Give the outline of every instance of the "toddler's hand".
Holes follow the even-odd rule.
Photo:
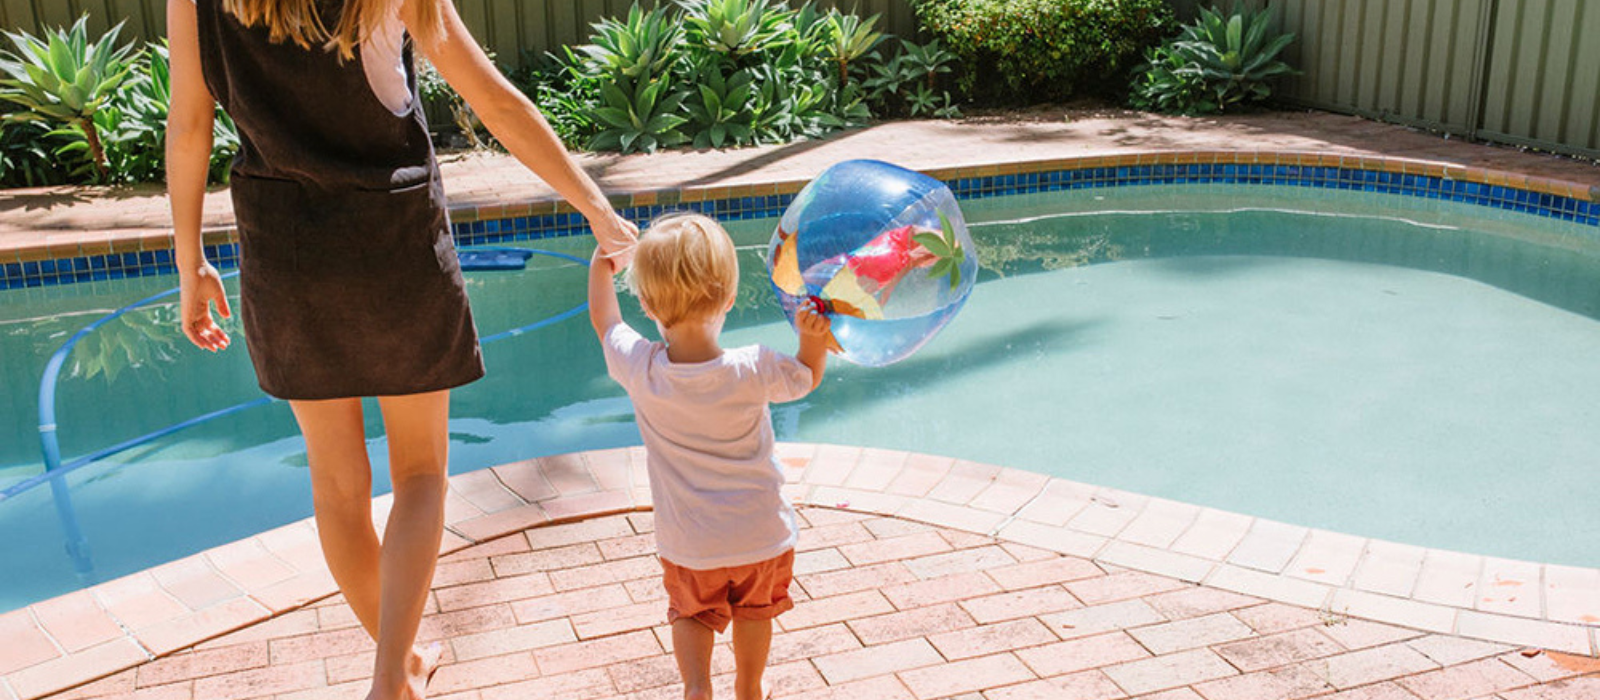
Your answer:
[[[826,337],[831,331],[831,322],[829,318],[820,312],[814,300],[806,300],[797,310],[795,319],[798,332],[802,338],[809,336],[816,337]]]

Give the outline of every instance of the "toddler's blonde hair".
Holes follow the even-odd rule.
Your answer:
[[[736,250],[728,234],[714,219],[696,213],[679,213],[664,216],[653,222],[639,239],[633,263],[628,272],[627,281],[646,309],[663,327],[670,327],[684,321],[709,319],[726,308],[736,295],[739,272]]]

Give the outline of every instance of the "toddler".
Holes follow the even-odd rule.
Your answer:
[[[614,265],[597,250],[591,266],[588,292],[591,320],[602,344],[608,372],[629,394],[648,455],[647,466],[655,512],[656,539],[664,578],[675,655],[688,700],[711,698],[710,671],[714,635],[732,626],[738,700],[760,700],[773,618],[794,606],[788,594],[797,534],[794,511],[780,493],[785,479],[773,455],[774,436],[768,403],[798,400],[820,384],[825,366],[830,321],[809,304],[795,316],[800,336],[796,358],[757,345],[723,349],[717,339],[735,300],[738,281],[737,255],[729,235],[713,220],[693,213],[660,218],[640,239],[627,279],[647,316],[656,323],[663,341],[651,343],[622,321],[612,277]]]

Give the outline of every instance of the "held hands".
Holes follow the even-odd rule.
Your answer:
[[[608,216],[598,220],[591,219],[589,223],[603,257],[612,264],[613,273],[622,271],[631,263],[639,233],[637,226],[612,210]]]
[[[180,275],[180,298],[182,329],[184,333],[197,347],[214,352],[225,349],[230,343],[229,337],[216,323],[211,313],[210,305],[214,302],[223,318],[231,317],[231,312],[220,276],[215,268],[208,263],[202,263],[200,269]]]

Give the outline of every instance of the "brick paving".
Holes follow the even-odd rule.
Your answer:
[[[935,525],[832,508],[802,507],[801,550],[793,592],[798,607],[778,620],[767,684],[773,698],[1024,700],[1144,698],[1150,700],[1593,700],[1600,697],[1600,660],[1431,633],[1300,608]],[[549,698],[655,700],[681,696],[652,548],[650,515],[645,511],[531,528],[473,546],[442,558],[419,639],[444,643],[443,664],[429,687],[430,697],[442,700]],[[267,698],[304,700],[364,697],[374,649],[342,600],[335,596],[62,693],[54,700]],[[718,696],[731,697],[732,659],[723,636],[714,660]]]

